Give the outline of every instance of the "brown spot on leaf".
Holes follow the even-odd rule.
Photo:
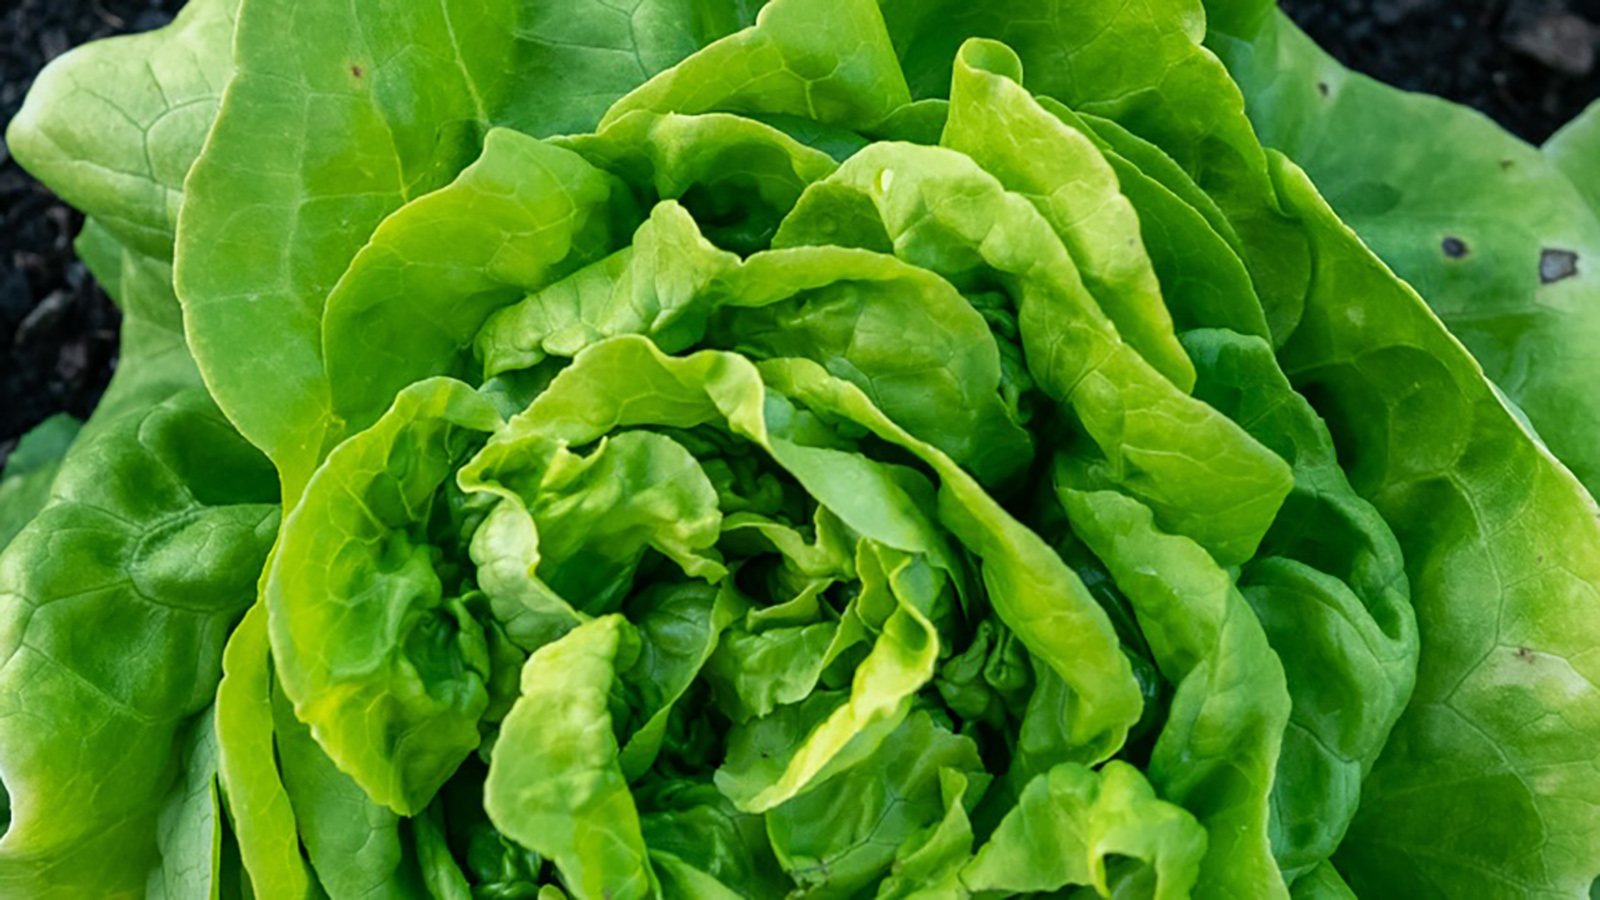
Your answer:
[[[1541,284],[1550,284],[1574,276],[1578,274],[1578,255],[1573,251],[1561,249],[1546,248],[1541,251],[1539,267]]]
[[[1455,236],[1446,236],[1441,243],[1441,249],[1445,256],[1454,259],[1459,259],[1468,255],[1469,249],[1465,242]]]
[[[1525,662],[1533,662],[1535,658],[1534,652],[1527,647],[1519,647],[1515,652],[1516,658]]]
[[[351,64],[350,71],[352,76],[358,79],[362,78],[364,73],[363,68],[359,65]]]
[[[1499,165],[1503,172],[1509,170],[1514,166],[1514,161],[1511,159],[1500,159]]]
[[[1316,88],[1322,97],[1328,97],[1330,93],[1329,85],[1324,81],[1318,81],[1316,84]]]

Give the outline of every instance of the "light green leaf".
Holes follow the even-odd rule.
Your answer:
[[[440,489],[500,419],[490,404],[459,382],[434,378],[409,386],[379,422],[338,447],[308,486],[302,503],[285,519],[282,537],[263,585],[278,677],[300,720],[305,721],[328,756],[377,802],[404,816],[419,812],[480,740],[478,722],[488,704],[489,653],[483,628],[465,608],[460,585],[440,563],[436,546],[450,537],[452,513],[435,501]]]
[[[690,114],[722,112],[795,116],[825,124],[852,127],[874,124],[910,100],[881,17],[873,0],[774,0],[762,8],[752,27],[723,38],[619,100],[600,121],[602,129],[634,110]]]
[[[1361,785],[1411,696],[1420,646],[1400,546],[1378,512],[1355,493],[1339,464],[1331,436],[1311,406],[1290,388],[1265,341],[1216,330],[1197,330],[1183,337],[1201,373],[1199,393],[1293,463],[1297,484],[1256,559],[1247,564],[1240,580],[1245,594],[1284,665],[1293,708],[1273,788],[1275,854],[1290,881],[1334,853],[1359,803]]]
[[[505,560],[506,572],[484,586],[494,599],[499,592],[533,607],[571,608],[579,618],[617,611],[634,586],[635,572],[651,549],[671,560],[688,576],[715,582],[727,573],[714,546],[721,522],[717,493],[696,459],[681,445],[668,436],[640,431],[618,434],[602,441],[587,456],[573,451],[533,416],[525,412],[500,431],[462,469],[457,479],[466,491],[501,498],[495,515],[515,515],[523,523],[521,559],[512,554]]]
[[[999,350],[983,318],[952,287],[937,276],[883,254],[838,247],[797,247],[760,252],[742,260],[707,243],[685,209],[670,201],[658,205],[629,248],[492,317],[477,339],[489,375],[542,362],[548,353],[569,357],[605,337],[641,333],[671,353],[703,342],[760,358],[794,356],[813,359],[868,392],[876,403],[915,434],[945,450],[989,484],[1003,483],[1025,465],[1031,450],[1014,404],[1001,395],[1002,375]]]
[[[432,375],[467,376],[466,349],[490,313],[606,254],[630,226],[632,200],[623,186],[570,152],[502,127],[487,133],[481,155],[450,184],[403,206],[380,224],[327,297],[321,336],[335,419],[324,428],[334,438],[370,425],[405,386]]]
[[[1055,891],[1069,885],[1093,886],[1102,896],[1110,897],[1105,858],[1114,854],[1142,861],[1154,873],[1145,891],[1158,900],[1186,897],[1195,885],[1206,846],[1206,833],[1182,807],[1160,800],[1136,768],[1115,760],[1097,772],[1073,763],[1064,763],[1030,781],[1019,802],[962,873],[962,880],[972,891]]]
[[[940,476],[939,519],[982,563],[982,578],[995,612],[1032,654],[1056,672],[1072,690],[1068,737],[1085,760],[1100,761],[1115,752],[1140,713],[1140,692],[1126,657],[1121,653],[1107,617],[1060,558],[1032,532],[1020,525],[947,457],[929,445],[917,441],[872,406],[862,392],[845,382],[831,378],[814,365],[802,360],[776,360],[762,365],[763,376],[778,390],[820,410],[846,418],[917,455]]]
[[[280,774],[274,746],[273,686],[265,604],[256,602],[228,638],[223,660],[223,676],[217,690],[217,733],[219,749],[219,773],[232,828],[254,897],[311,898],[317,884],[301,854],[294,812]]]
[[[752,363],[737,355],[707,351],[682,359],[667,358],[643,338],[619,336],[586,350],[484,452],[531,430],[575,445],[589,442],[614,429],[647,424],[683,428],[723,420],[737,434],[766,448],[820,504],[829,507],[848,527],[887,546],[913,553],[948,545],[909,499],[884,503],[876,500],[899,489],[885,484],[887,468],[850,453],[802,444],[812,419],[771,400]],[[941,478],[940,518],[983,563],[983,576],[998,614],[1032,651],[1059,672],[1077,694],[1081,707],[1071,733],[1087,758],[1102,759],[1114,752],[1139,710],[1138,688],[1103,613],[1052,550],[1008,514],[942,452],[913,438],[880,413],[860,390],[802,359],[766,363],[765,375],[780,392],[833,416],[843,417],[910,451],[934,468]],[[929,558],[948,572],[956,569],[947,550]]]
[[[944,790],[945,772],[978,773],[981,769],[976,743],[942,728],[926,711],[913,712],[862,765],[766,813],[767,830],[782,867],[807,895],[822,898],[850,897],[887,874],[908,841],[907,855],[920,845],[927,831],[946,819],[948,802]]]
[[[310,729],[296,718],[292,707],[280,687],[272,691],[275,751],[282,773],[282,784],[293,807],[299,834],[321,888],[332,898],[381,896],[404,900],[422,900],[427,897],[415,859],[406,852],[409,843],[402,841],[401,818],[390,810],[373,802],[350,776],[340,771],[314,738]]]
[[[1206,18],[1200,0],[1155,0],[1137,5],[1113,0],[1002,0],[980,4],[957,0],[881,0],[882,9],[914,96],[944,96],[957,52],[964,39],[976,36],[999,40],[1015,50],[1026,70],[1028,91],[1053,98],[1080,112],[1110,119],[1163,148],[1214,199],[1236,230],[1275,341],[1281,342],[1297,323],[1310,268],[1304,238],[1279,209],[1262,151],[1246,118],[1242,95],[1220,62],[1202,45]]]
[[[1221,210],[1165,152],[1109,120],[1076,113],[1050,98],[1042,97],[1039,104],[1070,126],[1093,139],[1118,176],[1120,188],[1138,211],[1141,233],[1176,327],[1180,333],[1199,327],[1224,328],[1244,334],[1270,336],[1264,313],[1240,253],[1239,240]]]
[[[638,639],[623,618],[613,615],[589,621],[531,655],[523,671],[522,696],[506,719],[491,762],[485,788],[485,804],[492,822],[509,838],[553,860],[568,888],[580,898],[639,898],[651,896],[658,884],[647,858],[638,813],[619,764],[619,750],[607,701],[619,669],[628,668],[638,650]]]
[[[1057,491],[1077,534],[1105,564],[1135,610],[1154,659],[1176,691],[1150,759],[1147,776],[1164,797],[1191,812],[1210,836],[1195,893],[1205,897],[1287,897],[1287,889],[1273,857],[1269,829],[1269,798],[1290,706],[1283,668],[1259,623],[1230,577],[1195,542],[1159,531],[1148,508],[1117,492],[1099,489],[1089,469],[1082,462],[1060,457],[1055,472]]]
[[[1119,335],[1175,386],[1187,392],[1194,386],[1194,368],[1178,341],[1154,270],[1141,240],[1138,213],[1121,191],[1117,174],[1092,141],[1045,110],[1022,88],[1023,66],[1013,50],[995,41],[973,39],[964,43],[956,58],[949,117],[940,144],[963,153],[998,179],[1007,191],[1027,197],[1061,239],[1090,294],[1115,325]]]
[[[808,730],[802,739],[774,753],[763,753],[759,758],[739,757],[732,748],[727,762],[717,773],[717,785],[741,810],[758,813],[772,809],[863,759],[905,718],[915,694],[932,678],[941,647],[932,619],[943,592],[948,590],[946,575],[929,565],[926,558],[883,547],[864,539],[858,552],[857,568],[861,582],[860,605],[875,605],[872,594],[882,592],[893,597],[894,611],[878,626],[882,631],[868,655],[855,669],[848,698]],[[729,741],[736,748],[741,741],[736,733]]]
[[[569,358],[606,337],[628,334],[648,335],[666,350],[681,351],[700,341],[717,299],[704,293],[718,275],[739,265],[738,257],[706,241],[689,212],[673,199],[657,203],[628,246],[490,316],[476,336],[476,349],[486,378],[537,365],[551,355]]]
[[[1025,197],[1010,192],[968,158],[947,149],[881,142],[853,156],[834,176],[810,188],[775,240],[778,246],[832,243],[840,239],[835,221],[841,216],[879,219],[898,257],[957,282],[985,280],[1003,285],[1016,308],[1027,368],[1046,395],[1070,407],[1105,457],[1106,475],[1152,507],[1163,527],[1196,539],[1226,565],[1248,560],[1293,482],[1286,464],[1225,417],[1173,385],[1121,337],[1083,285],[1060,239]]]

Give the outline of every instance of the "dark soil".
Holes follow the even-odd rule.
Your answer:
[[[82,218],[21,170],[0,140],[0,462],[6,457],[17,436],[50,415],[64,410],[82,418],[94,408],[115,366],[119,313],[73,254],[72,239],[82,225]],[[87,40],[158,27],[168,22],[182,3],[176,0],[0,0],[0,124],[11,121],[35,75],[50,59]]]
[[[1282,0],[1282,7],[1317,40],[1348,65],[1403,88],[1430,92],[1477,107],[1525,139],[1539,142],[1599,95],[1600,0]],[[115,365],[118,313],[72,253],[71,241],[82,219],[16,167],[0,142],[0,462],[20,435],[52,413],[64,410],[81,417],[91,412]],[[181,0],[0,0],[0,122],[10,121],[37,71],[50,59],[86,40],[161,26],[182,6]]]
[[[1281,0],[1280,6],[1313,38],[1343,63],[1401,88],[1436,94],[1479,109],[1525,140],[1538,144],[1600,95],[1600,0]]]

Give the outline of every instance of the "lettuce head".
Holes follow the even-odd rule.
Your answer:
[[[1382,153],[1342,118],[1362,100],[1266,3],[888,0],[446,0],[439,3],[195,0],[169,28],[74,50],[46,70],[7,133],[11,153],[89,216],[78,250],[125,311],[123,362],[105,402],[82,428],[56,420],[28,438],[0,483],[0,897],[349,898],[1099,897],[1585,897],[1600,867],[1600,514],[1590,493],[1593,407],[1576,379],[1591,330],[1512,332],[1515,292],[1487,319],[1398,278],[1430,202],[1460,188],[1385,174],[1458,163],[1397,126]],[[1539,177],[1584,180],[1582,122]],[[1593,208],[1572,202],[1560,227],[1600,235]],[[1503,200],[1534,216],[1542,193]],[[1595,322],[1592,304],[1550,321]]]

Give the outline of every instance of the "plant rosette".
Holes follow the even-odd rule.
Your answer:
[[[79,251],[127,312],[123,368],[94,418],[30,435],[0,486],[0,616],[0,765],[10,818],[0,845],[0,893],[34,896],[493,897],[969,897],[1079,890],[1120,897],[1585,895],[1600,866],[1597,784],[1600,522],[1592,499],[1418,295],[1361,242],[1293,161],[1257,140],[1257,92],[1206,47],[1206,10],[1192,0],[1036,4],[818,0],[736,2],[344,4],[195,0],[168,29],[71,52],[46,71],[7,135],[15,156],[90,216]],[[1216,3],[1212,41],[1241,40],[1248,5]]]

